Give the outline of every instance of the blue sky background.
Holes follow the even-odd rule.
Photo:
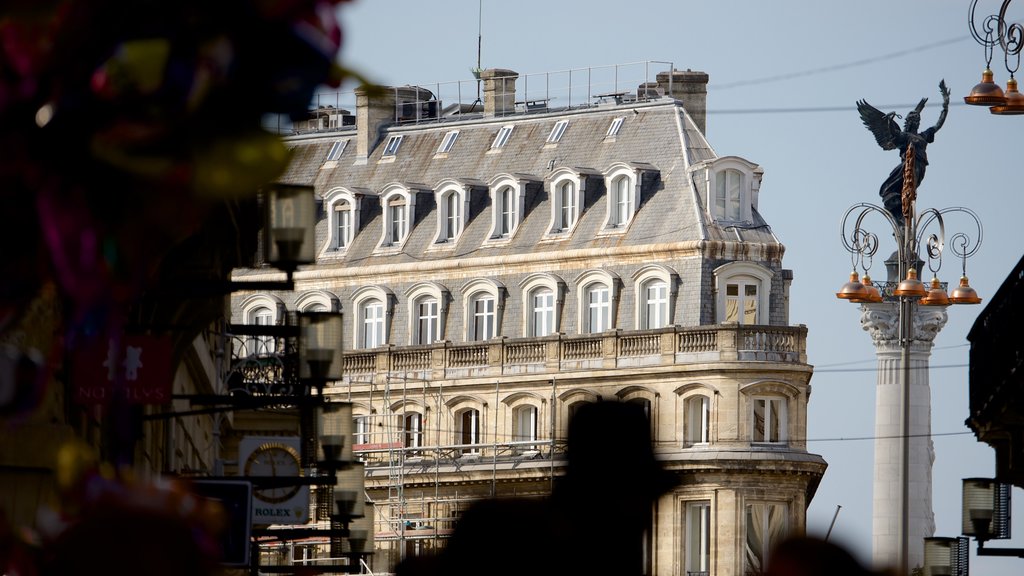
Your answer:
[[[967,331],[1024,251],[1020,229],[1024,192],[1020,179],[1022,117],[993,116],[987,109],[962,105],[962,99],[979,80],[984,61],[982,48],[969,37],[967,0],[860,0],[856,2],[724,0],[701,2],[674,0],[550,0],[482,1],[482,20],[478,0],[357,0],[340,8],[345,37],[341,61],[382,85],[400,85],[472,80],[470,69],[476,65],[478,29],[482,31],[482,65],[528,74],[654,60],[709,73],[707,137],[719,155],[738,155],[761,165],[765,171],[760,197],[760,211],[787,248],[784,263],[795,275],[791,295],[791,323],[809,326],[808,356],[815,369],[808,421],[808,449],[824,456],[830,466],[808,511],[808,532],[824,536],[838,505],[842,506],[831,538],[849,547],[864,563],[870,562],[875,362],[870,336],[860,328],[858,307],[836,299],[834,294],[847,279],[851,261],[840,240],[840,220],[848,207],[859,202],[880,203],[878,187],[899,160],[895,151],[882,152],[860,120],[854,102],[862,98],[886,112],[905,114],[923,97],[939,104],[938,82],[944,77],[953,94],[948,119],[928,151],[930,167],[919,191],[919,208],[968,206],[982,218],[986,237],[979,253],[968,262],[968,274],[984,305],[950,307],[949,322],[936,340],[931,362],[932,418],[936,456],[933,474],[937,536],[959,535],[961,478],[994,475],[994,455],[963,424],[968,414]],[[972,544],[971,571],[996,576],[1021,573],[1020,559],[975,558]],[[948,254],[939,273],[940,280],[956,283],[961,263]],[[922,116],[922,130],[935,124],[939,108],[927,107]],[[999,52],[992,67],[1000,84],[1008,77]],[[1024,526],[1017,526],[1016,538],[992,546],[1024,546]],[[1024,522],[1023,494],[1015,488],[1017,523]],[[1023,5],[1010,8],[1011,20],[1024,21]],[[999,1],[982,2],[978,12],[997,11]],[[884,267],[878,261],[873,269],[875,279],[885,279]],[[880,220],[875,229],[884,243],[889,237]],[[968,225],[947,221],[947,234]],[[880,255],[895,248],[883,243]]]

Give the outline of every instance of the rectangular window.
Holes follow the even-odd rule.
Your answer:
[[[549,134],[547,138],[547,143],[558,143],[566,129],[568,122],[567,120],[559,120],[554,126]]]
[[[453,130],[446,133],[442,140],[442,141],[436,152],[437,154],[448,153],[452,149],[459,134],[459,130]]]
[[[729,169],[717,173],[716,208],[716,217],[726,220],[737,221],[741,219],[741,190],[743,182],[743,174],[736,170]]]
[[[548,290],[543,290],[534,294],[533,299],[533,311],[532,332],[531,336],[538,337],[546,336],[554,332],[554,295],[552,291]]]
[[[356,445],[366,444],[370,443],[370,436],[371,429],[369,416],[358,416],[354,418],[354,435],[353,444]]]
[[[609,224],[616,227],[625,226],[628,222],[632,215],[633,207],[633,201],[630,189],[630,179],[623,175],[612,182],[612,204]]]
[[[334,161],[338,160],[344,151],[349,140],[341,140],[333,143],[333,144],[326,157],[326,161]]]
[[[388,157],[395,156],[403,139],[403,135],[394,135],[389,138],[382,155],[384,157]]]
[[[430,344],[439,340],[439,323],[438,304],[437,300],[431,299],[420,300],[417,309],[418,318],[417,335],[417,344]]]
[[[405,442],[404,444],[406,448],[418,448],[422,446],[422,415],[414,412],[406,414],[404,421]]]
[[[741,324],[749,325],[758,324],[758,297],[756,284],[735,283],[737,284],[727,284],[726,293],[726,307],[725,322],[737,322]]]
[[[745,569],[743,574],[750,575],[763,574],[766,567],[770,560],[769,554],[774,547],[785,538],[788,529],[786,514],[786,505],[782,503],[763,503],[750,503],[746,507]]]
[[[372,348],[380,346],[384,344],[384,306],[382,302],[377,301],[373,301],[364,305],[363,310],[363,331],[362,340],[364,348]]]
[[[495,300],[490,297],[477,297],[473,302],[473,332],[470,339],[479,341],[491,339],[495,336]]]
[[[514,127],[515,126],[510,125],[502,127],[492,143],[491,149],[499,149],[505,146],[505,145],[509,139]]]
[[[452,240],[456,238],[461,231],[461,195],[455,192],[451,192],[445,199],[446,206],[445,235],[445,240]]]
[[[611,328],[610,317],[611,308],[610,305],[610,291],[607,286],[601,285],[591,287],[588,291],[588,300],[589,320],[588,324],[589,332],[594,333],[599,333]]]
[[[351,238],[351,231],[352,215],[350,207],[346,201],[335,205],[336,229],[336,249],[344,249],[349,245]]]
[[[576,196],[574,183],[570,182],[565,182],[559,187],[560,215],[560,219],[559,226],[561,230],[569,230],[574,223],[576,215]]]
[[[617,136],[618,133],[622,125],[624,118],[619,117],[613,119],[610,125],[606,134],[606,137],[611,138]]]
[[[686,421],[687,425],[685,438],[687,445],[691,445],[705,443],[709,443],[710,417],[710,399],[705,396],[697,396],[690,398],[687,402]]]
[[[785,421],[784,402],[782,398],[753,398],[752,443],[779,443],[785,441]]]
[[[407,227],[407,208],[403,200],[397,200],[392,202],[389,206],[390,219],[389,240],[391,244],[399,244],[404,240]]]
[[[480,444],[480,418],[479,411],[474,409],[470,409],[462,412],[460,420],[460,443],[466,445]],[[479,453],[479,448],[465,448],[462,453]]]
[[[668,325],[668,303],[667,286],[663,281],[648,283],[645,288],[645,314],[643,319],[645,322],[644,329],[655,329],[664,327]]]
[[[515,208],[513,195],[514,191],[510,188],[505,188],[498,192],[500,209],[499,220],[499,229],[498,231],[500,236],[510,236],[515,218]]]
[[[686,507],[684,552],[685,550],[685,570],[687,576],[708,576],[710,567],[711,506],[709,501],[687,503]]]

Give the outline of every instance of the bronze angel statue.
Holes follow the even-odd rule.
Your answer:
[[[950,98],[950,91],[943,80],[938,84],[944,101],[938,120],[934,126],[918,133],[922,113],[928,98],[922,98],[917,106],[907,114],[902,131],[894,119],[896,112],[883,113],[863,100],[857,101],[857,107],[864,125],[872,132],[876,140],[883,150],[900,149],[901,164],[894,168],[879,190],[884,206],[892,215],[898,224],[903,225],[902,191],[904,183],[904,166],[907,160],[907,150],[911,145],[914,149],[914,164],[915,188],[923,180],[928,162],[926,152],[927,145],[934,141],[934,136],[942,126],[947,115]]]

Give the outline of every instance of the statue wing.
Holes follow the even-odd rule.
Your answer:
[[[895,113],[885,114],[862,99],[857,102],[857,107],[864,125],[871,131],[880,147],[884,150],[891,150],[897,148],[897,139],[901,132],[900,128],[893,118]]]

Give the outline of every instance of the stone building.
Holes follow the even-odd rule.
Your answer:
[[[290,311],[335,310],[345,315],[345,375],[324,393],[354,403],[356,449],[366,463],[367,496],[376,503],[374,570],[390,569],[402,558],[442,547],[460,513],[476,499],[494,496],[544,496],[564,469],[564,439],[568,420],[580,402],[636,402],[647,409],[657,458],[680,478],[678,486],[657,501],[642,560],[647,574],[733,575],[759,571],[773,542],[805,529],[805,511],[827,466],[821,457],[806,451],[806,421],[812,367],[806,363],[806,327],[788,325],[788,296],[793,273],[783,267],[784,246],[758,212],[763,169],[745,158],[717,154],[704,137],[707,73],[671,69],[623,91],[591,96],[583,105],[552,106],[556,98],[531,98],[517,73],[501,69],[481,72],[483,95],[476,105],[444,103],[435,90],[410,86],[357,92],[354,118],[285,138],[294,156],[282,182],[313,185],[321,202],[317,262],[294,273],[295,292],[245,292],[232,294],[232,323],[281,324]],[[269,271],[236,270],[238,280],[271,279]],[[616,454],[608,453],[607,466],[616,467]]]

